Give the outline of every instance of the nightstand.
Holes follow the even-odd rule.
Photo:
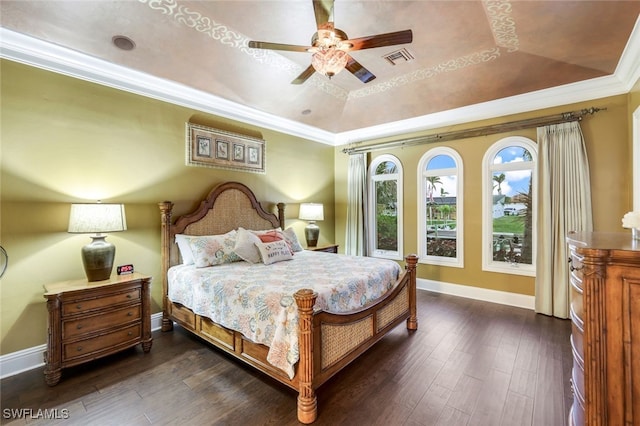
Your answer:
[[[313,247],[307,247],[307,250],[316,251],[326,252],[331,253],[338,253],[338,249],[339,245],[335,244],[332,244],[328,245]]]
[[[151,329],[150,294],[151,277],[136,273],[127,275],[113,276],[108,280],[93,282],[82,280],[67,281],[44,285],[48,314],[48,338],[44,372],[46,383],[52,387],[60,381],[62,369],[87,362],[141,344],[144,352],[149,352],[152,345]]]

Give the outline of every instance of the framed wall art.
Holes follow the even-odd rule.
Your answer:
[[[260,139],[207,127],[191,123],[186,123],[186,164],[190,166],[209,167],[228,169],[256,173],[265,173],[265,141]]]

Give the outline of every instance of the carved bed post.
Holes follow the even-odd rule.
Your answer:
[[[285,227],[285,214],[284,212],[285,208],[285,204],[283,203],[278,203],[277,205],[278,213],[278,217],[280,225],[280,226],[284,231]]]
[[[313,307],[318,295],[309,289],[302,289],[293,294],[298,307],[299,317],[299,361],[298,365],[299,393],[297,407],[298,420],[302,423],[307,424],[314,422],[317,416],[317,399],[313,386],[313,375],[314,371],[313,358]]]
[[[415,254],[411,254],[406,257],[406,264],[405,269],[409,272],[410,276],[409,289],[409,299],[410,315],[407,321],[407,330],[417,330],[418,326],[417,312],[416,289],[416,270],[418,258]]]
[[[173,329],[173,323],[169,317],[168,312],[168,289],[167,274],[170,264],[170,253],[169,249],[170,245],[170,232],[172,212],[173,203],[166,201],[158,204],[161,212],[161,261],[162,283],[163,298],[162,305],[163,313],[161,331],[169,331]]]

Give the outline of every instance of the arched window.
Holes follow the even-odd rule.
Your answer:
[[[526,137],[507,137],[497,142],[488,149],[483,160],[483,270],[513,274],[535,276],[536,219],[537,213],[536,192],[537,188],[535,171],[537,158],[536,144]]]
[[[402,196],[403,191],[402,178],[403,173],[401,164],[397,157],[390,155],[380,155],[371,162],[369,169],[369,256],[401,260],[403,243],[402,220],[403,203]]]
[[[463,170],[461,157],[455,150],[445,147],[436,147],[425,153],[418,164],[418,242],[419,262],[433,264],[464,268],[463,255]]]

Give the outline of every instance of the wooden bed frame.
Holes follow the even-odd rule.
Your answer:
[[[168,297],[167,271],[170,267],[180,263],[179,252],[174,240],[176,234],[204,235],[222,234],[239,227],[256,230],[280,227],[284,229],[284,204],[278,203],[278,216],[263,209],[251,190],[241,183],[227,182],[216,186],[194,212],[181,216],[172,224],[172,203],[168,201],[159,203],[161,214],[161,226],[163,305],[162,331],[172,330],[174,321],[208,342],[263,372],[269,376],[298,391],[297,408],[298,421],[306,424],[311,423],[317,418],[317,404],[316,389],[379,340],[388,332],[405,320],[408,330],[416,330],[418,325],[416,310],[416,272],[417,256],[407,255],[405,270],[399,278],[397,287],[376,303],[364,309],[344,314],[333,314],[321,311],[314,313],[316,294],[310,289],[299,290],[294,296],[299,312],[299,359],[293,379],[267,362],[267,347],[249,340],[239,333],[223,327],[179,304],[171,302]]]

